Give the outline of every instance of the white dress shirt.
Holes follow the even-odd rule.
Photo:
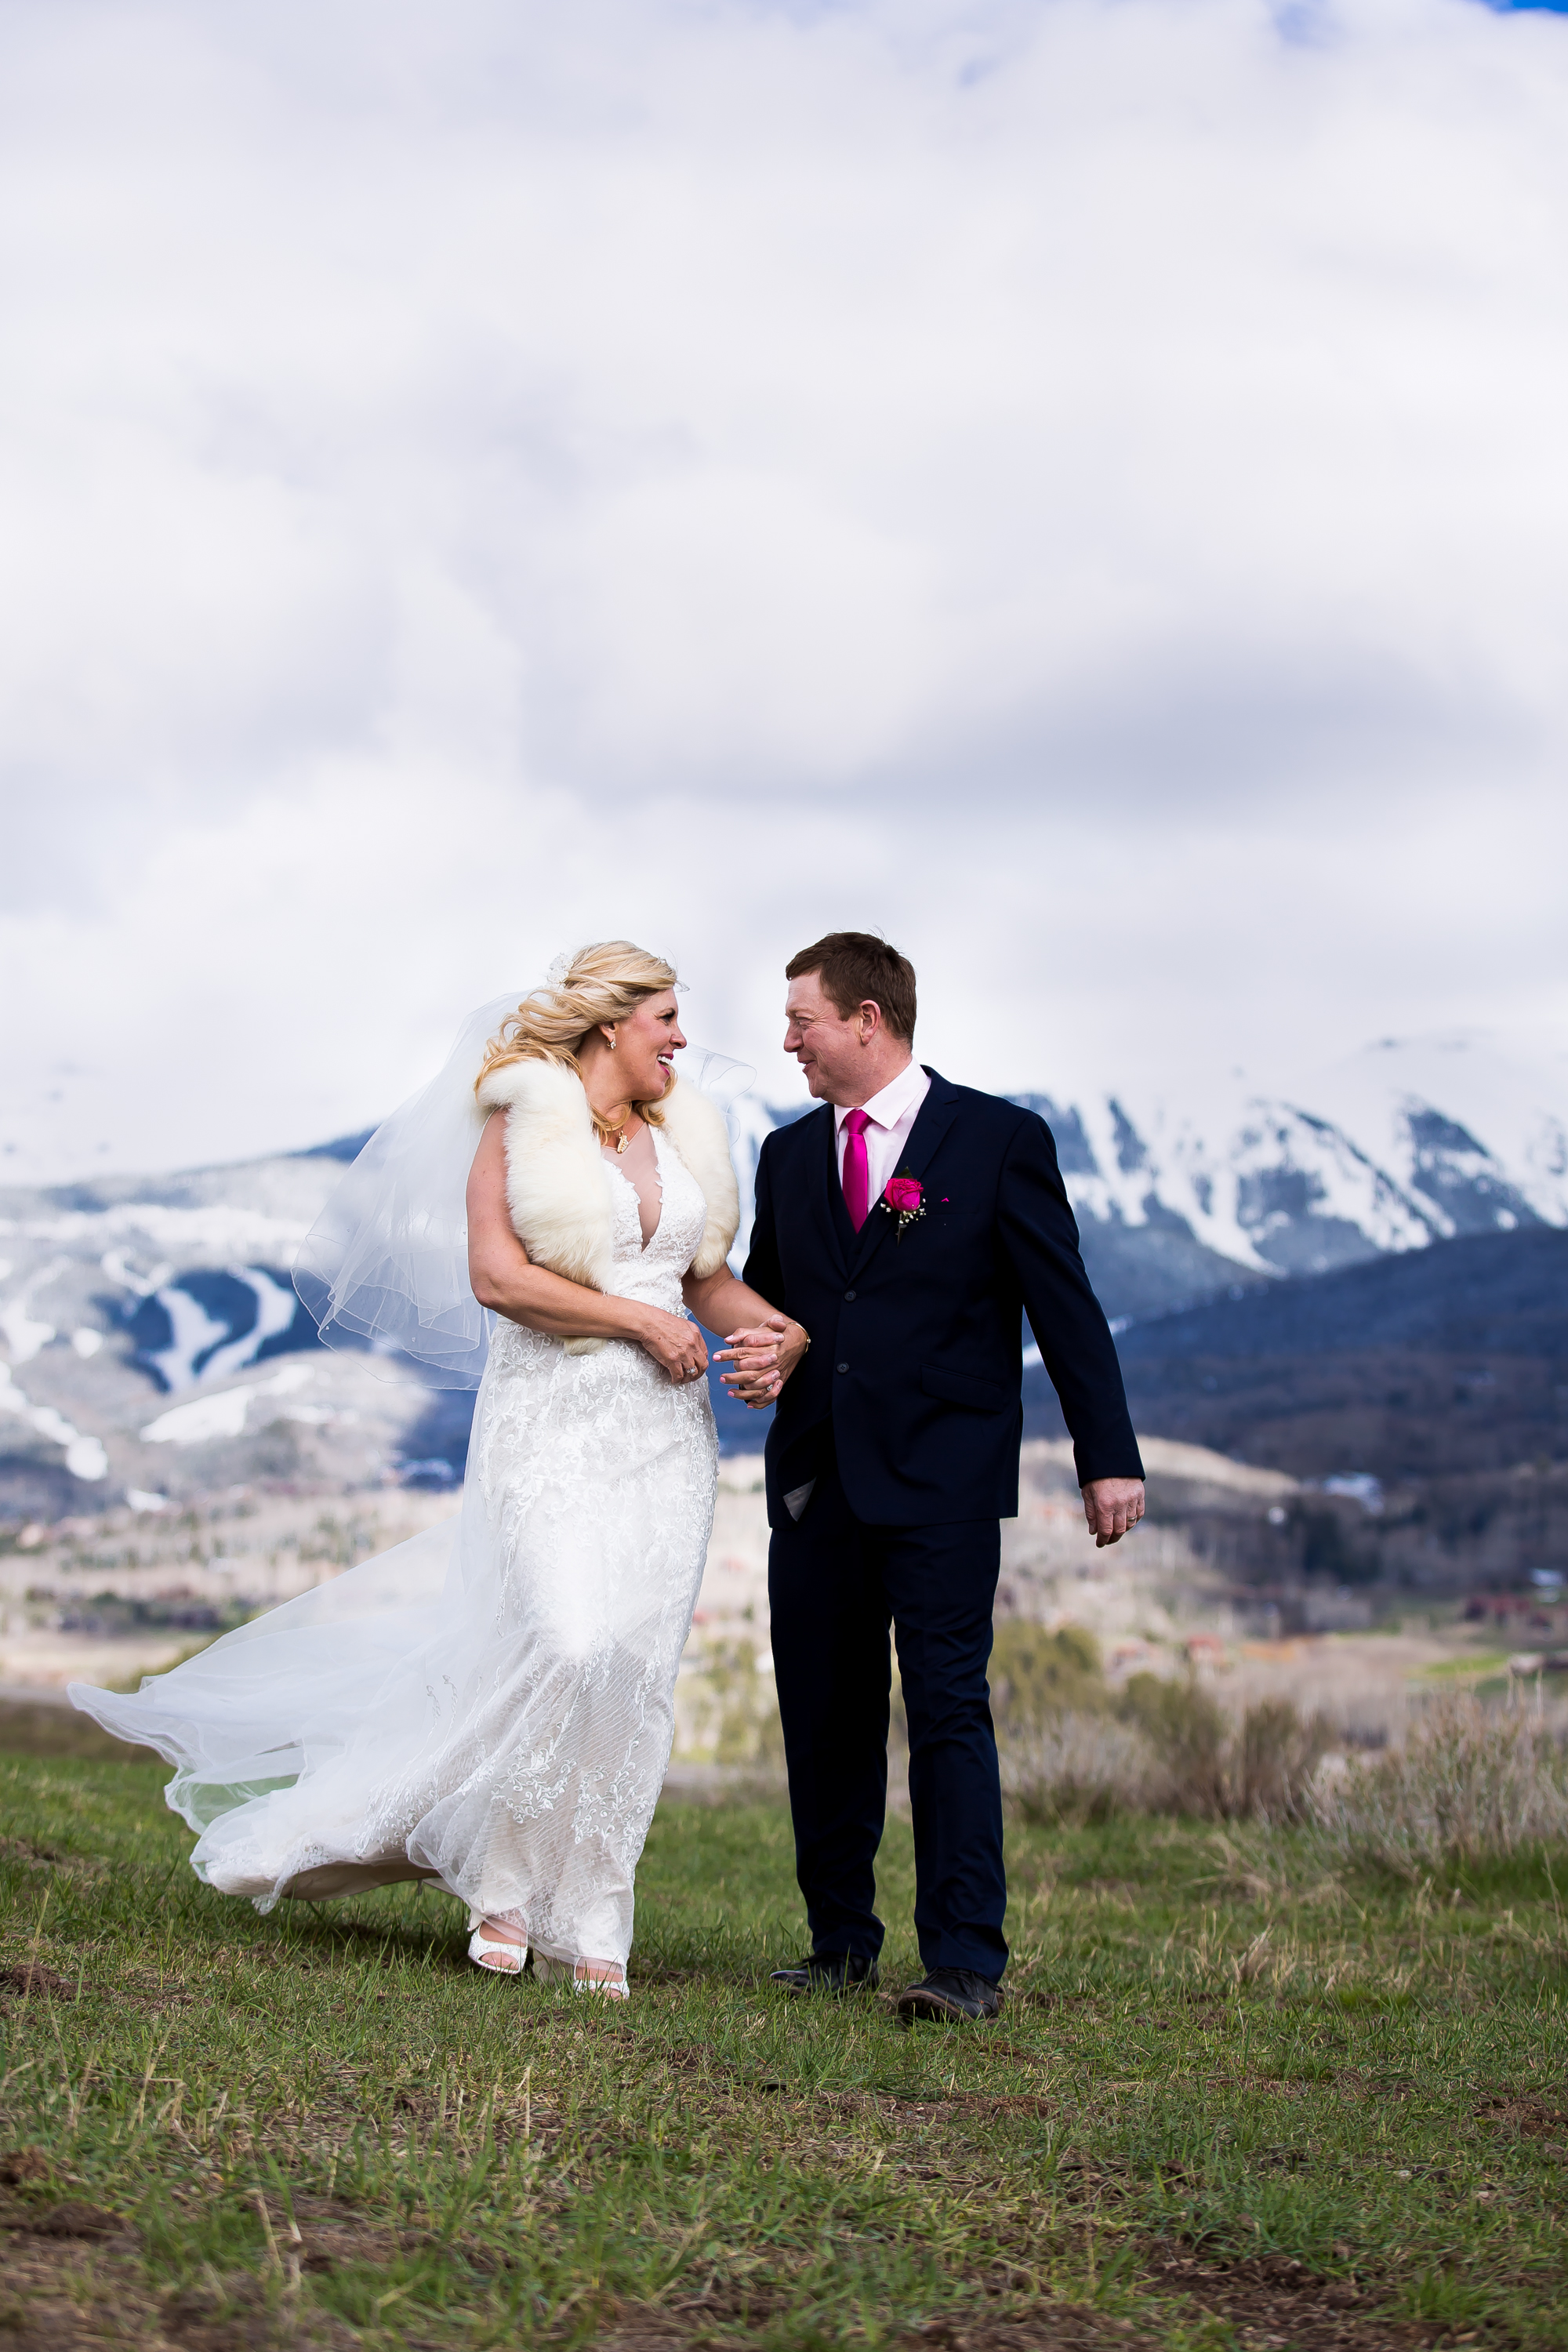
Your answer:
[[[915,1120],[931,1087],[930,1076],[921,1065],[912,1060],[890,1083],[861,1106],[870,1123],[865,1130],[868,1173],[868,1204],[874,1207],[891,1178],[897,1174]],[[842,1186],[846,1141],[844,1122],[854,1106],[834,1107],[838,1177]]]

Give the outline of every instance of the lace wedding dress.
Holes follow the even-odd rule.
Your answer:
[[[268,1907],[282,1894],[321,1898],[403,1879],[430,1879],[468,1904],[471,1920],[520,1911],[533,1948],[552,1958],[626,1961],[632,1938],[634,1874],[673,1742],[673,1689],[702,1573],[713,1514],[718,1446],[706,1381],[676,1387],[639,1346],[615,1340],[586,1355],[504,1320],[498,1325],[477,1401],[460,1515],[240,1629],[129,1698],[73,1684],[71,1698],[119,1738],[153,1746],[178,1767],[166,1799],[200,1833],[192,1862],[209,1885]],[[658,1225],[644,1247],[636,1188],[605,1161],[614,1198],[612,1293],[680,1312],[682,1280],[705,1231],[705,1196],[668,1137],[651,1129],[662,1197]]]

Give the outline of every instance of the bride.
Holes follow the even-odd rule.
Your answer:
[[[672,967],[624,940],[586,947],[496,1025],[491,1008],[434,1086],[377,1131],[303,1247],[297,1282],[328,1340],[349,1333],[398,1345],[446,1385],[479,1383],[460,1514],[247,1624],[128,1698],[72,1684],[71,1699],[118,1737],[153,1747],[177,1768],[165,1799],[200,1833],[191,1859],[203,1880],[268,1909],[282,1895],[321,1899],[405,1879],[428,1880],[467,1904],[476,1964],[516,1974],[531,1948],[537,1972],[625,1999],[635,1873],[673,1743],[673,1687],[703,1570],[716,1489],[717,1444],[701,1330],[728,1334],[726,1382],[752,1407],[772,1402],[810,1341],[727,1269],[740,1210],[722,1112],[672,1065],[682,1047]]]

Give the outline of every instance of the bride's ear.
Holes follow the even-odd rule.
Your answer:
[[[611,1050],[616,1050],[616,1041],[614,1024],[601,1024],[601,1033],[605,1038]]]

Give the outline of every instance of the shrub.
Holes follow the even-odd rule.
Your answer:
[[[1310,1782],[1329,1742],[1328,1727],[1321,1717],[1304,1721],[1292,1704],[1283,1699],[1267,1700],[1247,1709],[1237,1727],[1193,1675],[1172,1682],[1143,1673],[1130,1679],[1120,1710],[1145,1734],[1165,1775],[1161,1809],[1206,1818],[1294,1822],[1309,1812]]]
[[[1003,1791],[1027,1821],[1055,1824],[1094,1822],[1114,1814],[1154,1810],[1160,1765],[1149,1742],[1135,1729],[1105,1714],[1065,1713],[999,1741]]]
[[[1163,1769],[1165,1783],[1163,1810],[1225,1817],[1226,1759],[1231,1729],[1218,1703],[1189,1675],[1179,1680],[1167,1680],[1146,1672],[1131,1675],[1122,1694],[1119,1712],[1144,1734]]]
[[[1355,1763],[1316,1801],[1319,1819],[1347,1859],[1375,1864],[1413,1880],[1443,1865],[1475,1861],[1568,1838],[1568,1760],[1555,1734],[1521,1709],[1489,1712],[1470,1694],[1455,1692],[1438,1698],[1415,1721],[1404,1746],[1370,1763]]]
[[[1145,1672],[1133,1676],[1114,1703],[1098,1672],[1089,1678],[1087,1648],[1061,1649],[1064,1638],[1022,1624],[1009,1627],[1005,1657],[1016,1680],[1004,1684],[998,1727],[1004,1791],[1027,1818],[1041,1821],[1094,1822],[1119,1811],[1156,1811],[1217,1819],[1298,1820],[1308,1812],[1310,1784],[1328,1742],[1326,1727],[1319,1717],[1305,1723],[1288,1701],[1268,1701],[1248,1709],[1238,1727],[1192,1675],[1173,1681]]]
[[[1247,1710],[1226,1765],[1230,1817],[1256,1818],[1272,1822],[1295,1822],[1310,1817],[1316,1770],[1331,1743],[1331,1728],[1321,1714],[1304,1720],[1291,1703],[1279,1699],[1261,1702]]]
[[[1051,1632],[1028,1620],[1005,1619],[994,1633],[990,1669],[993,1712],[999,1723],[1022,1733],[1039,1728],[1067,1712],[1090,1715],[1107,1710],[1110,1701],[1103,1677],[1100,1650],[1094,1636],[1085,1629],[1068,1626]]]

